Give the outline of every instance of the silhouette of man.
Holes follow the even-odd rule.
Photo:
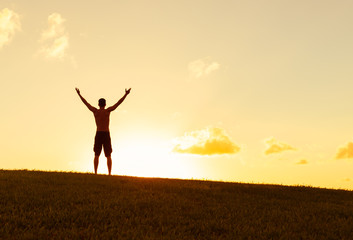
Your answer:
[[[111,156],[112,150],[110,134],[109,129],[109,121],[110,113],[116,109],[125,99],[130,92],[131,88],[129,89],[125,89],[125,94],[117,103],[112,106],[105,109],[106,103],[106,99],[102,98],[98,100],[99,109],[92,106],[82,97],[78,88],[76,88],[76,91],[82,101],[87,107],[91,111],[92,111],[94,115],[97,128],[94,145],[94,150],[95,154],[94,161],[94,170],[96,175],[99,161],[99,157],[103,146],[104,150],[104,153],[107,159],[107,163],[109,175],[111,175],[112,161]]]

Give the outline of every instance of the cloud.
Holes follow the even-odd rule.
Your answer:
[[[210,57],[205,57],[207,58],[199,59],[189,63],[188,67],[190,74],[191,77],[196,78],[200,78],[209,75],[210,73],[215,71],[219,69],[220,68],[220,64],[217,62],[213,61],[212,62]]]
[[[272,138],[265,140],[267,147],[267,148],[265,152],[266,155],[283,152],[283,151],[292,150],[296,150],[296,149],[289,145],[285,143],[280,142],[277,140],[273,138]]]
[[[52,13],[54,14],[49,15],[48,20],[48,28],[42,32],[42,40],[46,40],[58,37],[59,36],[64,35],[66,32],[64,24],[65,20],[66,21],[61,15],[57,13]]]
[[[240,151],[240,147],[231,141],[230,137],[226,134],[224,130],[220,128],[207,128],[203,130],[195,131],[189,133],[185,133],[185,135],[176,139],[176,143],[172,152],[193,154],[202,155],[229,154],[234,154]]]
[[[301,165],[305,165],[308,164],[308,161],[305,159],[303,159],[299,161],[295,164]]]
[[[40,42],[42,45],[38,53],[39,55],[43,56],[48,59],[64,59],[67,55],[67,50],[69,46],[69,38],[64,24],[66,20],[58,13],[52,13],[48,18],[48,27],[43,31],[41,35]]]
[[[336,155],[336,159],[344,159],[353,158],[353,142],[349,142],[344,146],[339,148],[337,153]]]
[[[21,30],[21,24],[19,15],[13,11],[7,8],[5,8],[0,11],[0,49],[6,44],[8,44],[12,39],[16,32]]]

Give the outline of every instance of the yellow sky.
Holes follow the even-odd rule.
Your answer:
[[[177,1],[80,1],[48,1],[2,0],[0,4],[0,59],[1,71],[0,168],[76,171],[93,171],[93,140],[95,132],[94,118],[75,93],[74,87],[79,87],[83,96],[96,107],[98,99],[104,97],[110,107],[123,96],[125,88],[133,88],[124,103],[111,115],[111,132],[113,148],[113,174],[267,183],[294,184],[353,189],[353,107],[351,101],[353,52],[352,1],[217,1],[213,0]],[[108,173],[105,158],[101,155],[98,173]]]

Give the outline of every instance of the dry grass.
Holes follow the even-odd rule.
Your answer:
[[[282,186],[196,181],[110,176],[74,173],[0,170],[0,239],[351,239],[353,235],[353,191],[332,190],[304,187],[288,187]]]

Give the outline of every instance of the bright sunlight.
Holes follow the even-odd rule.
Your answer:
[[[115,137],[112,135],[112,143],[116,150],[112,155],[113,163],[112,174],[148,177],[185,178],[183,179],[193,178],[195,171],[180,154],[172,153],[172,144],[164,139],[157,136],[154,137],[149,134],[141,135],[136,134],[124,139],[118,143],[114,141]],[[97,172],[106,173],[106,167],[102,164],[105,159],[102,154],[100,158],[100,166]]]

